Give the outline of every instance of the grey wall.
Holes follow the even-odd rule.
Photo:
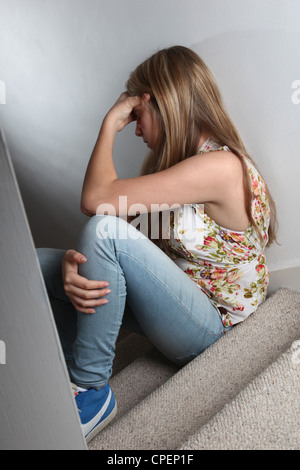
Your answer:
[[[123,90],[129,72],[141,61],[159,48],[177,44],[183,44],[196,50],[206,61],[215,75],[222,91],[227,107],[247,146],[266,178],[277,203],[280,227],[279,236],[280,246],[275,245],[267,252],[271,269],[300,266],[300,245],[297,241],[297,235],[300,231],[298,212],[299,192],[299,145],[300,93],[291,87],[299,78],[300,4],[298,0],[32,0],[0,0],[0,78],[6,87],[6,102],[0,105],[1,122],[6,132],[36,246],[72,247],[76,245],[77,234],[85,220],[79,209],[80,194],[84,172],[104,114]],[[118,137],[115,154],[117,170],[121,178],[138,174],[141,162],[147,151],[143,144],[133,136],[133,128],[128,128]]]
[[[4,150],[2,137],[0,134],[0,173],[1,177],[0,192],[1,203],[5,199],[6,203],[1,205],[1,230],[0,297],[1,301],[0,312],[0,449],[48,450],[55,449],[69,450],[73,449],[84,450],[86,446],[81,430],[79,418],[72,395],[69,379],[57,334],[30,232],[11,163]]]

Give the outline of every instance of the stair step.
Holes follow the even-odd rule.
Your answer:
[[[163,384],[173,375],[178,371],[178,367],[163,357],[157,350],[153,348],[145,354],[141,356],[111,379],[110,384],[114,392],[118,406],[118,419],[122,416]]]
[[[270,366],[251,382],[228,404],[215,416],[195,434],[182,445],[179,450],[295,450],[300,448],[300,373],[299,359],[295,358],[295,348],[293,345]]]
[[[133,333],[128,332],[123,329],[121,329],[117,342],[116,346],[115,357],[113,365],[112,377],[118,374],[121,370],[139,357],[151,350],[153,347],[152,343],[146,337]]]
[[[122,416],[132,409],[141,402],[149,395],[157,389],[178,371],[178,366],[176,366],[162,355],[151,345],[151,349],[130,363],[110,379],[110,384],[114,392],[118,408],[117,419],[120,420]],[[95,450],[102,447],[99,442],[99,434],[89,444],[89,450]],[[133,338],[138,346],[143,343],[144,349],[147,345],[137,338]],[[106,429],[113,425],[112,422]]]
[[[189,442],[189,438],[195,434],[229,403],[257,376],[289,348],[292,342],[300,338],[300,294],[288,289],[280,289],[267,299],[263,305],[243,323],[238,325],[194,360],[180,370],[172,369],[157,352],[155,360],[152,350],[141,356],[115,375],[111,382],[112,387],[120,403],[120,410],[115,421],[90,442],[90,449],[100,449],[119,450],[123,449],[168,450],[178,449],[185,442]],[[159,378],[160,370],[163,371],[161,384]]]

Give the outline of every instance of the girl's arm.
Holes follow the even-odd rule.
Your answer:
[[[130,97],[125,93],[123,93],[103,121],[98,138],[91,156],[87,169],[83,185],[81,201],[81,210],[88,215],[94,215],[96,212],[96,207],[103,202],[107,203],[107,196],[111,191],[112,184],[118,179],[113,160],[113,151],[116,134],[124,128],[127,124],[131,123],[134,119],[132,111],[137,106],[141,105],[142,101],[140,97]]]
[[[102,126],[87,169],[83,186],[81,204],[82,211],[89,216],[106,213],[108,206],[112,207],[112,215],[128,216],[128,208],[134,204],[140,204],[139,213],[159,210],[160,205],[164,204],[170,207],[174,204],[184,205],[198,202],[217,205],[229,215],[232,211],[232,201],[240,192],[242,181],[241,165],[237,157],[229,151],[218,151],[192,156],[165,170],[154,174],[125,179],[118,179],[113,160],[113,151],[116,134],[128,124],[134,120],[133,113],[134,108],[142,105],[142,97],[130,97],[124,92],[104,119]],[[120,196],[124,196],[121,207],[119,207]]]

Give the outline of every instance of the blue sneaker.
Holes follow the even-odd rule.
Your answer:
[[[110,422],[115,416],[117,411],[117,407],[114,395],[108,383],[106,387],[98,391],[94,389],[90,389],[86,391],[77,393],[75,391],[75,399],[79,414],[84,435],[87,443]]]

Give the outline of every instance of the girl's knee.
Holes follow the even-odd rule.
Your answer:
[[[117,239],[122,239],[126,238],[127,229],[126,227],[128,224],[124,220],[114,216],[106,215],[95,216],[91,217],[85,225],[80,235],[78,245],[78,250],[82,252],[82,250],[88,246],[90,247],[94,246],[99,245],[99,241],[113,241]],[[103,243],[100,244],[103,246]]]
[[[107,215],[97,215],[90,217],[88,221],[85,225],[82,231],[81,235],[81,239],[84,237],[88,237],[89,240],[98,239],[114,238],[114,236],[117,232],[117,224],[119,226],[118,217]]]
[[[112,241],[116,240],[120,241],[125,240],[134,240],[147,238],[144,235],[122,218],[110,215],[96,215],[91,217],[83,229],[80,238],[80,246],[88,244],[89,246],[95,242],[97,245],[99,240],[103,241],[108,240]]]

